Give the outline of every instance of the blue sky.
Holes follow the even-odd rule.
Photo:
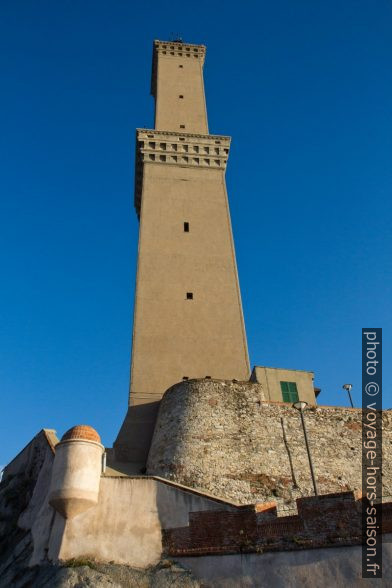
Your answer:
[[[6,463],[43,427],[55,428],[60,435],[73,424],[86,423],[96,427],[107,446],[112,444],[126,410],[127,401],[138,224],[133,207],[134,129],[153,126],[153,101],[149,93],[152,41],[179,32],[185,41],[207,44],[205,78],[210,132],[233,136],[227,179],[251,363],[316,371],[316,385],[322,388],[321,404],[348,404],[340,386],[351,381],[355,404],[361,403],[361,327],[384,327],[384,406],[392,407],[390,388],[391,311],[392,69],[392,4],[386,0],[241,2],[167,2],[2,0],[0,28],[1,93],[0,178],[0,379],[2,414],[0,463]]]

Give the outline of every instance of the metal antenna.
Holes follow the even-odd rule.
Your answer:
[[[171,32],[170,35],[170,41],[175,42],[183,42],[183,40],[180,33],[175,33]]]

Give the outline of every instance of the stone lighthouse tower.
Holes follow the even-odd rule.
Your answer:
[[[225,180],[225,173],[230,147],[230,137],[209,134],[204,90],[203,71],[206,50],[204,46],[173,42],[154,41],[151,92],[155,99],[155,129],[138,129],[136,136],[135,206],[140,221],[138,262],[134,316],[129,405],[128,413],[115,444],[116,460],[144,464],[147,456],[159,402],[166,389],[184,378],[206,377],[244,380],[249,378],[249,363]]]

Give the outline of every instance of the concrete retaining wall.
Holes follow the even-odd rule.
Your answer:
[[[361,546],[317,549],[303,551],[259,554],[250,554],[177,558],[176,561],[191,571],[204,588],[312,588],[317,587],[372,588],[376,585],[387,587],[391,585],[392,569],[392,535],[386,536],[383,546],[383,572],[384,576],[382,580],[361,579],[361,570],[362,550]]]

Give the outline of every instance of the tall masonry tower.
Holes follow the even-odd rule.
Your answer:
[[[144,463],[147,456],[159,401],[166,389],[185,378],[206,377],[244,380],[249,378],[249,363],[225,181],[225,170],[229,154],[230,137],[209,134],[203,80],[203,67],[206,51],[205,46],[173,42],[154,41],[151,92],[155,99],[155,130],[137,129],[136,138],[135,206],[140,220],[138,262],[135,300],[129,407],[127,416],[115,444],[116,459]]]

